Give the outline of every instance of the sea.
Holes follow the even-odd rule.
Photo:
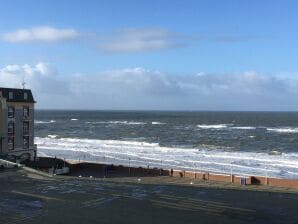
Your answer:
[[[37,144],[39,156],[46,156],[83,161],[102,162],[111,164],[126,165],[130,166],[198,171],[204,171],[227,174],[232,174],[245,176],[254,175],[283,178],[298,179],[298,112],[212,112],[208,111],[200,112],[138,111],[87,111],[37,110],[35,114],[35,144]]]

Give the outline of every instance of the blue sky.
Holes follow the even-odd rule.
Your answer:
[[[293,99],[298,99],[295,89],[298,77],[298,28],[297,1],[140,1],[37,1],[1,1],[0,28],[0,85],[18,86],[21,79],[25,79],[29,87],[35,91],[40,103],[39,108],[78,108],[68,97],[73,88],[84,88],[80,84],[82,78],[99,85],[110,86],[103,92],[95,93],[90,91],[87,95],[106,96],[106,100],[98,100],[95,104],[90,102],[83,106],[89,109],[131,109],[248,110],[297,110],[298,106]],[[53,87],[66,85],[67,92],[61,91],[62,99],[70,102],[66,105],[61,102],[53,103],[49,83],[56,83]],[[166,94],[152,89],[162,87],[171,89]],[[126,84],[130,82],[144,88],[137,90]],[[223,97],[229,98],[230,103],[226,105],[222,104]],[[243,98],[249,99],[249,104],[242,105]],[[194,98],[199,99],[207,99],[193,104]],[[255,90],[243,92],[244,86]],[[181,106],[181,101],[188,102],[185,108]],[[143,78],[135,80],[140,71]],[[158,76],[159,82],[151,81]],[[75,93],[84,100],[83,94]],[[135,100],[136,105],[127,103]],[[119,90],[110,90],[117,87]],[[146,78],[151,79],[145,83]],[[135,94],[140,96],[137,100]],[[236,90],[241,86],[242,90]]]

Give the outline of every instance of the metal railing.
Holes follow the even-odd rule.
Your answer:
[[[6,168],[10,168],[21,167],[22,165],[21,164],[12,162],[4,159],[0,159],[0,165],[2,165]]]

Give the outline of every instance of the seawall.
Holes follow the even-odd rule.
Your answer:
[[[63,160],[58,158],[46,157],[40,157],[38,161],[26,163],[27,166],[47,172],[50,168],[54,168],[58,169],[65,166],[69,167],[70,171],[68,175],[75,176],[83,175],[81,176],[104,177],[114,177],[137,176],[170,176],[191,179],[196,179],[208,181],[214,181],[221,182],[230,183],[238,185],[265,185],[277,187],[290,188],[298,188],[298,179],[282,179],[269,177],[255,176],[247,176],[233,175],[219,174],[208,172],[200,171],[202,172],[196,172],[183,170],[163,169],[155,168],[133,167],[124,166],[120,165],[106,164],[91,162],[78,161],[70,160]]]

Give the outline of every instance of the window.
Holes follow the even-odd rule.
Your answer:
[[[14,132],[14,123],[13,122],[9,122],[8,125],[8,134],[13,134]]]
[[[28,93],[26,92],[24,92],[24,100],[27,100],[28,98]]]
[[[29,122],[23,122],[23,135],[29,135]]]
[[[14,150],[14,138],[12,137],[8,137],[8,150]]]
[[[25,107],[24,105],[23,110],[23,116],[24,118],[28,118],[29,116],[29,107]]]
[[[13,99],[13,92],[9,92],[9,100]]]
[[[29,137],[23,137],[23,147],[24,149],[28,149],[29,147]]]
[[[14,118],[15,111],[14,107],[8,107],[8,118]]]

